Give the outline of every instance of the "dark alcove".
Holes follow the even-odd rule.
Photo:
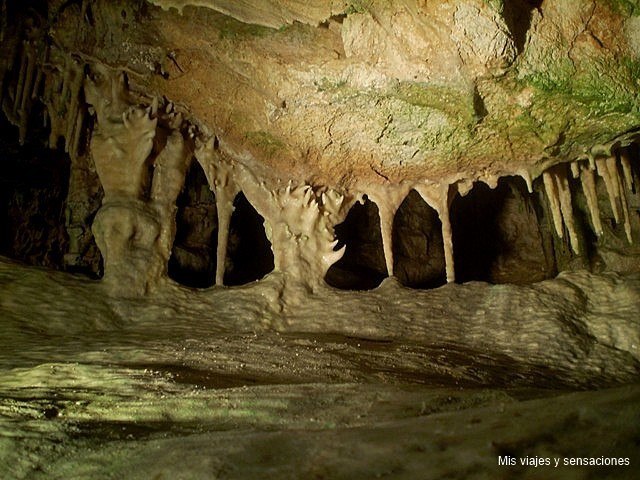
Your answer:
[[[225,285],[231,286],[244,284],[261,279],[274,269],[274,258],[270,243],[266,235],[263,218],[248,201],[243,193],[239,193],[234,201],[234,211],[231,218],[224,281]]]
[[[403,285],[415,288],[435,288],[446,283],[445,265],[441,223],[436,211],[427,204],[415,190],[411,190],[397,211],[394,219],[393,236],[394,274]]]
[[[540,9],[544,0],[509,0],[504,2],[504,6],[503,15],[508,28],[513,37],[517,53],[521,53],[524,49],[528,32],[531,27],[531,21],[533,10]]]
[[[365,197],[364,204],[357,203],[352,207],[343,223],[336,226],[335,233],[339,242],[336,248],[346,245],[345,255],[328,270],[325,279],[328,284],[336,288],[352,290],[365,290],[377,287],[387,275],[386,270],[378,210],[377,206]]]
[[[68,240],[65,224],[66,199],[69,185],[70,159],[62,150],[49,150],[45,145],[48,133],[42,129],[32,129],[23,146],[18,143],[18,130],[0,115],[0,162],[2,166],[0,173],[0,254],[34,265],[46,266],[50,268],[63,269]]]
[[[168,267],[168,273],[170,278],[186,286],[197,288],[204,288],[212,286],[215,280],[217,233],[217,214],[215,197],[208,184],[205,174],[198,162],[193,161],[187,173],[184,187],[177,200],[176,235]]]
[[[545,251],[544,242],[531,196],[527,191],[524,181],[518,177],[502,177],[494,190],[483,183],[477,182],[466,196],[456,196],[450,210],[453,237],[455,270],[457,282],[482,281],[494,283],[531,283],[552,277],[555,273],[553,262],[548,261]]]

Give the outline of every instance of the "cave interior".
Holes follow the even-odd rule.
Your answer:
[[[245,2],[153,0],[1,0],[0,7],[0,289],[0,475],[4,478],[573,478],[634,478],[640,448],[640,8],[636,2],[601,0],[461,0],[337,1],[249,0]]]

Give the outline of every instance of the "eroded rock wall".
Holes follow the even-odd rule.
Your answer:
[[[323,285],[326,274],[351,246],[339,244],[334,231],[357,201],[376,204],[383,263],[373,268],[383,277],[395,275],[414,286],[456,281],[456,261],[465,256],[456,251],[456,202],[482,183],[495,190],[501,178],[520,177],[525,184],[505,195],[495,213],[501,251],[482,274],[462,275],[462,279],[514,282],[546,278],[559,270],[578,268],[635,270],[636,248],[626,246],[638,238],[637,162],[638,110],[633,29],[635,12],[600,2],[523,3],[520,13],[502,2],[367,2],[325,5],[312,13],[284,5],[260,26],[249,23],[248,10],[215,3],[183,7],[181,15],[140,2],[48,2],[46,11],[10,9],[17,22],[3,25],[2,74],[2,108],[8,119],[19,127],[19,141],[24,142],[33,119],[41,116],[49,132],[49,146],[63,148],[71,158],[73,186],[68,199],[69,262],[83,263],[89,221],[104,260],[104,282],[117,295],[142,295],[166,280],[176,234],[176,204],[193,158],[202,168],[216,201],[215,283],[222,286],[229,263],[229,232],[236,199],[240,192],[261,217],[273,254],[274,268],[296,292],[312,292]],[[430,208],[414,219],[400,208],[409,198]],[[105,195],[94,219],[92,211],[101,192]],[[611,28],[623,29],[625,37],[611,37]],[[552,238],[544,225],[554,225]],[[276,17],[283,28],[272,29]],[[620,242],[621,228],[627,243]]]

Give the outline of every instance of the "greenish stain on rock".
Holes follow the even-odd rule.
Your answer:
[[[640,15],[640,0],[598,0],[602,3],[608,6],[617,13],[628,16],[636,16]]]
[[[285,148],[285,144],[279,139],[270,133],[265,131],[253,131],[245,133],[244,138],[248,144],[259,149],[270,156],[274,155]]]
[[[373,4],[373,0],[352,0],[347,7],[344,13],[347,15],[354,14],[361,14],[368,13]]]

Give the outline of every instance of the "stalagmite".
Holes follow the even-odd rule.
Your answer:
[[[616,178],[618,175],[617,168],[615,164],[615,158],[613,158],[613,164],[610,162],[611,158],[608,159],[601,158],[596,159],[597,173],[603,178],[609,197],[610,203],[616,223],[620,223],[620,214],[619,207],[620,195],[618,179]]]
[[[401,185],[394,187],[375,184],[367,187],[367,196],[377,205],[379,214],[380,224],[387,274],[392,277],[394,273],[393,246],[393,226],[395,214],[403,201],[406,197],[411,189],[410,185]]]
[[[595,172],[589,166],[585,165],[581,167],[580,176],[582,187],[587,203],[594,231],[598,237],[603,234],[603,229],[600,217],[600,211],[598,203],[597,193],[595,179]]]
[[[455,282],[455,269],[454,260],[452,231],[449,211],[453,195],[450,194],[450,184],[432,184],[422,183],[414,186],[414,188],[426,202],[430,206],[435,209],[441,222],[445,261],[447,283]]]

